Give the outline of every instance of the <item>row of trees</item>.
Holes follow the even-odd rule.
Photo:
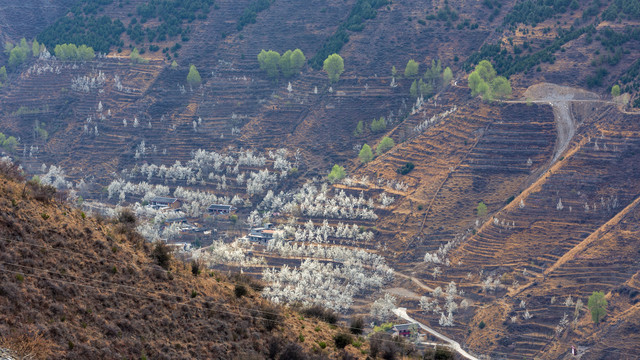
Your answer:
[[[38,57],[40,53],[46,51],[45,45],[38,43],[38,40],[33,40],[31,44],[28,43],[25,38],[22,38],[19,43],[13,44],[9,42],[5,43],[4,50],[5,54],[9,55],[9,68],[14,69],[18,66],[26,61],[31,54],[34,57]],[[0,83],[2,80],[0,77]]]
[[[266,51],[263,49],[258,55],[257,57],[261,70],[265,71],[270,78],[277,79],[281,74],[286,78],[291,77],[299,73],[306,62],[306,58],[304,54],[300,49],[288,50],[283,54],[281,55],[277,52],[272,50]]]
[[[59,44],[55,46],[54,51],[56,58],[64,61],[71,60],[75,60],[86,61],[91,60],[95,58],[95,54],[94,49],[85,45],[76,46],[75,44]]]
[[[486,100],[490,101],[496,98],[504,98],[512,94],[512,90],[511,85],[509,80],[502,76],[498,76],[495,70],[490,62],[486,60],[482,60],[476,67],[474,71],[469,75],[468,82],[472,92],[472,96],[481,95]]]

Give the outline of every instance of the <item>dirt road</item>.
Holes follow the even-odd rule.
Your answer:
[[[461,347],[459,343],[442,334],[431,328],[417,321],[409,316],[406,312],[406,308],[396,308],[393,312],[399,317],[409,322],[418,324],[418,326],[429,333],[443,341],[448,343],[453,350],[457,352],[462,356],[467,359],[474,360],[479,360],[477,358],[467,352]]]

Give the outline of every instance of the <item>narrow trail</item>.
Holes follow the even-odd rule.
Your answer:
[[[423,283],[418,279],[412,276],[407,275],[399,272],[396,270],[394,270],[394,275],[400,276],[400,277],[411,280],[414,283],[420,288],[429,292],[433,292],[435,290],[434,289],[428,286]]]
[[[458,353],[463,357],[467,359],[474,360],[478,360],[478,359],[464,350],[459,343],[442,334],[431,328],[417,321],[409,316],[406,312],[406,308],[397,308],[392,311],[397,315],[397,316],[409,322],[418,324],[418,326],[432,335],[449,344],[452,350],[456,351]]]

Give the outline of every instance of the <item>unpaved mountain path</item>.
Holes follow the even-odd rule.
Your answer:
[[[416,323],[422,329],[426,331],[432,335],[449,344],[451,348],[458,353],[463,357],[470,360],[477,360],[479,359],[470,354],[463,349],[459,343],[448,337],[429,327],[428,326],[417,321],[408,315],[405,308],[397,308],[392,311],[397,315],[397,316],[411,323]]]
[[[523,100],[519,100],[503,101],[506,103],[547,103],[552,107],[556,124],[557,132],[557,136],[553,156],[548,166],[553,165],[567,149],[573,137],[575,136],[578,125],[573,116],[571,109],[571,102],[599,102],[615,104],[614,102],[601,99],[597,94],[581,89],[564,86],[548,83],[541,83],[530,86],[525,92]]]

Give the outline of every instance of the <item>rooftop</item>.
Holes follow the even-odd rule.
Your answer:
[[[177,201],[178,200],[177,198],[161,197],[155,197],[149,202],[162,203],[171,204]]]

